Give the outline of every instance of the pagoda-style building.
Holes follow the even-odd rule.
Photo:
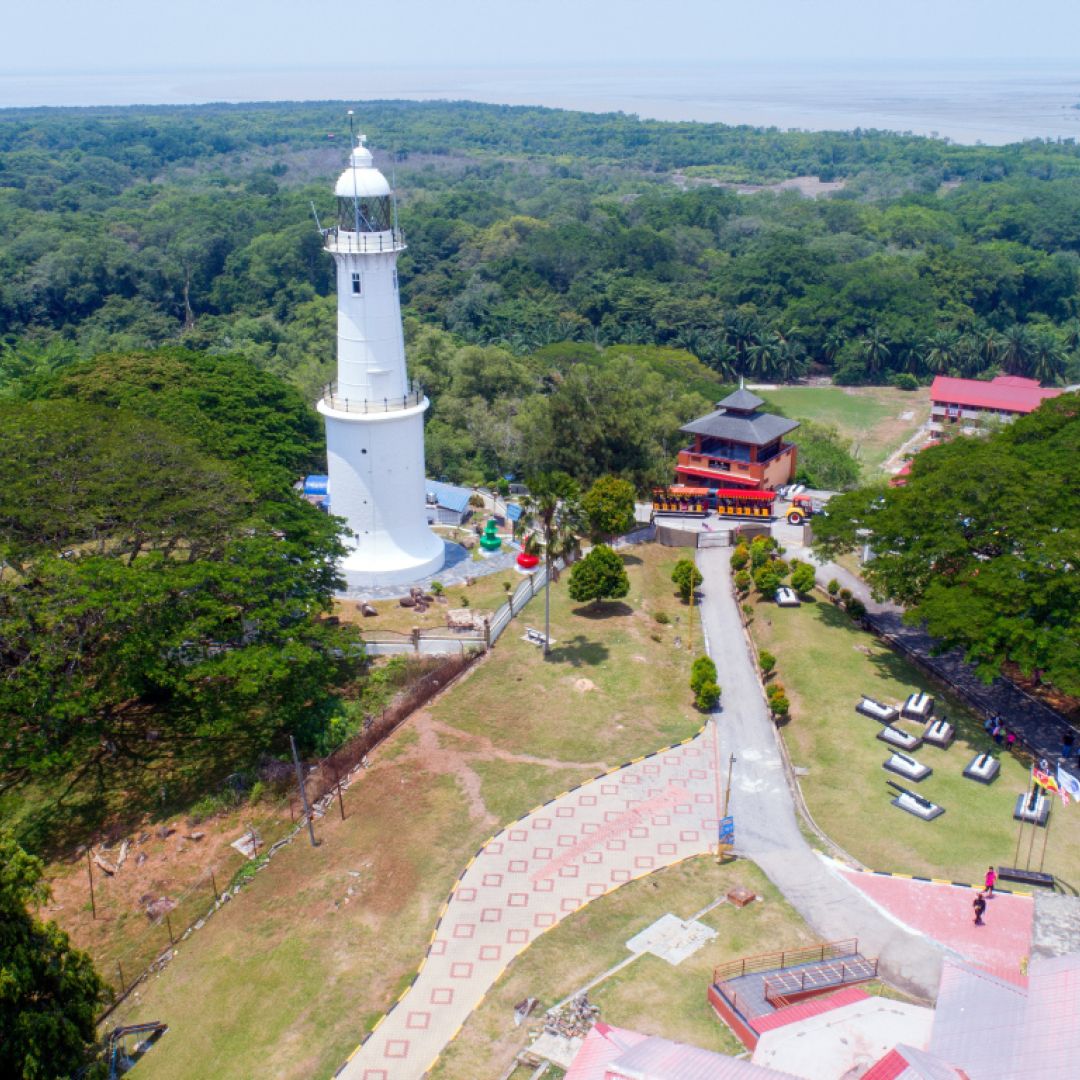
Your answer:
[[[748,490],[768,491],[792,482],[796,472],[797,447],[783,438],[798,427],[798,422],[759,411],[764,401],[742,387],[719,403],[715,411],[691,422],[679,430],[693,437],[693,445],[679,452],[676,467],[678,483],[690,486],[717,488],[744,487]]]

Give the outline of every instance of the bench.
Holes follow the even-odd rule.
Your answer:
[[[526,628],[526,639],[531,643],[540,646],[542,646],[548,641],[543,633],[532,628]]]
[[[1055,877],[1051,874],[1018,868],[999,866],[997,872],[999,880],[1006,880],[1029,885],[1047,887],[1051,889],[1055,887]]]

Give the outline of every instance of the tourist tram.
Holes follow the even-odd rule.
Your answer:
[[[713,489],[674,485],[653,490],[653,515],[676,515],[704,517],[713,512],[723,517],[771,520],[775,517],[773,506],[776,498],[775,492],[732,488],[724,489]]]

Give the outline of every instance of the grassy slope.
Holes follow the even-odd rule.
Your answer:
[[[527,1029],[513,1026],[513,1005],[530,994],[541,1000],[537,1015],[629,956],[624,942],[668,912],[687,919],[735,886],[744,884],[766,899],[741,910],[723,903],[700,920],[718,930],[720,936],[675,967],[653,956],[644,955],[589,993],[590,1001],[600,1006],[603,1021],[731,1054],[743,1049],[706,1003],[706,991],[715,965],[744,955],[807,944],[815,940],[802,921],[752,863],[738,862],[719,868],[711,857],[693,859],[622,887],[556,926],[514,961],[442,1057],[432,1074],[433,1080],[465,1080],[499,1076],[527,1040]]]
[[[989,788],[961,777],[962,771],[976,752],[994,747],[977,718],[873,636],[854,627],[847,616],[823,599],[792,610],[760,603],[751,629],[759,645],[778,655],[778,678],[789,691],[793,720],[782,729],[794,763],[811,769],[801,784],[812,814],[827,834],[872,868],[944,876],[960,880],[979,881],[988,863],[1013,864],[1018,831],[1011,816],[1016,794],[1026,788],[1027,768],[1008,754],[1000,753],[1003,771]],[[947,752],[927,745],[913,755],[935,771],[919,784],[906,782],[881,768],[890,751],[876,736],[880,725],[853,710],[863,692],[887,703],[901,703],[914,688],[924,688],[937,697],[937,710],[958,726],[959,736]],[[1057,807],[1047,849],[1046,868],[1072,883],[1080,882],[1080,818]],[[888,800],[895,793],[885,782],[892,778],[947,808],[935,822],[925,823],[892,807]],[[898,725],[917,733],[922,726],[905,721]],[[1037,865],[1043,837],[1040,830],[1034,852]],[[1029,844],[1025,835],[1021,866]]]
[[[786,387],[762,392],[760,396],[792,418],[808,420],[837,428],[841,435],[852,441],[852,448],[861,464],[865,481],[881,477],[880,468],[888,456],[902,445],[929,416],[929,398],[927,389],[909,392],[889,387]],[[901,415],[910,412],[915,414],[909,421],[900,419]]]
[[[698,715],[689,707],[687,652],[673,647],[674,636],[686,633],[685,615],[668,579],[679,552],[648,546],[628,556],[632,588],[625,607],[613,605],[601,618],[576,613],[562,583],[553,589],[552,631],[559,644],[546,664],[536,648],[518,639],[525,625],[543,625],[542,597],[535,600],[489,658],[375,753],[372,767],[346,795],[347,822],[329,815],[316,827],[324,843],[313,851],[302,836],[278,856],[251,886],[179,948],[177,958],[116,1013],[118,1023],[162,1017],[171,1031],[138,1068],[146,1078],[244,1078],[267,1071],[278,1077],[329,1077],[414,973],[440,904],[469,856],[501,823],[609,765],[683,737],[698,728]],[[663,628],[651,616],[660,609],[682,621]]]

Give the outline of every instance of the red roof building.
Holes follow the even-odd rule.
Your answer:
[[[932,431],[942,432],[955,423],[974,428],[992,418],[1008,419],[1033,412],[1047,399],[1057,397],[1065,391],[1059,389],[1042,387],[1037,380],[1014,376],[998,376],[989,382],[938,375],[931,386],[932,409],[929,427]]]

